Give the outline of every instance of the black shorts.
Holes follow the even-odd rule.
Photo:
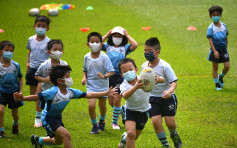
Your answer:
[[[136,129],[139,130],[143,130],[148,119],[148,111],[144,112],[134,111],[127,109],[125,109],[125,115],[123,119],[124,123],[126,120],[135,121],[136,123]]]
[[[165,99],[160,97],[150,97],[149,102],[151,105],[151,109],[149,111],[149,116],[150,118],[157,115],[168,116],[175,116],[177,108],[177,98],[174,93],[169,99]]]
[[[55,132],[60,126],[64,127],[64,125],[62,121],[56,120],[55,121],[48,123],[45,125],[43,125],[43,127],[46,131],[47,132],[47,136],[50,136],[48,137],[53,138],[55,136]]]
[[[26,81],[26,85],[37,85],[38,83],[38,82],[35,78],[35,74],[37,70],[37,69],[30,68],[27,72],[25,77]]]
[[[4,105],[5,107],[8,103],[8,108],[10,109],[14,109],[19,107],[25,104],[24,103],[23,101],[18,101],[14,99],[13,94],[14,93],[0,93],[0,104]]]
[[[222,63],[229,62],[229,56],[228,51],[225,47],[225,49],[221,48],[223,49],[219,48],[219,50],[217,47],[216,49],[218,52],[220,56],[219,59],[216,59],[212,50],[210,48],[210,51],[207,59],[210,61],[218,63]]]
[[[117,86],[117,85],[122,83],[123,81],[123,77],[122,77],[119,75],[113,75],[113,76],[109,78],[109,87],[113,86],[113,87]]]

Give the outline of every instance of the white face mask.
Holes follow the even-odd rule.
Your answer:
[[[89,41],[90,48],[92,52],[96,52],[101,49],[100,48],[101,43],[95,43],[97,42],[91,43]]]
[[[71,77],[63,79],[65,80],[65,84],[67,87],[71,87],[73,85],[73,81]]]
[[[53,51],[55,52],[51,51],[50,57],[56,60],[58,60],[62,57],[63,53],[64,52],[57,51]]]
[[[122,43],[123,38],[112,37],[112,40],[114,44],[118,46],[119,45]]]

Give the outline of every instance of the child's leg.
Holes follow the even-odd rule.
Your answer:
[[[117,122],[118,122],[119,115],[121,114],[121,108],[122,110],[121,103],[121,97],[122,99],[121,95],[117,94],[116,94],[113,101],[114,105],[113,103],[113,113],[112,120],[113,126],[112,124],[114,130],[115,129],[120,129],[120,127],[119,127]]]
[[[30,95],[35,95],[36,93],[37,85],[30,85]]]
[[[135,148],[136,131],[136,122],[134,121],[126,120],[125,123],[126,131],[127,129],[126,144],[127,148]]]
[[[224,76],[229,70],[230,66],[230,62],[225,62],[224,65],[224,67],[222,71],[223,76],[224,78]]]
[[[98,106],[99,104],[100,112],[99,127],[100,131],[104,131],[105,125],[105,120],[107,108],[106,104],[106,100],[108,99],[104,98],[100,98],[99,101]]]
[[[36,114],[35,123],[34,127],[41,127],[42,125],[41,118],[42,114],[42,110],[39,105],[40,105],[40,100],[37,100],[36,103]],[[38,85],[37,85],[35,94],[42,92],[42,83],[38,83]]]
[[[212,62],[212,72],[214,81],[216,86],[216,90],[222,90],[219,79],[218,78],[218,63],[214,62]]]
[[[12,128],[12,134],[18,134],[19,130],[19,121],[18,108],[15,108],[13,109],[12,110],[13,123]]]
[[[98,134],[99,128],[97,124],[96,111],[96,98],[92,98],[94,99],[88,99],[88,103],[89,117],[90,115],[92,126],[93,124],[92,131],[89,133],[92,134]]]
[[[3,128],[4,120],[5,106],[1,104],[0,105],[0,132],[4,132],[4,126]],[[0,136],[1,138],[1,134]]]

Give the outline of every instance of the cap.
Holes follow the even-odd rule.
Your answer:
[[[116,33],[120,33],[118,34],[124,35],[124,29],[122,27],[118,26],[114,28],[113,27],[111,34]]]

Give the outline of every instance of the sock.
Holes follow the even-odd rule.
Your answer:
[[[214,80],[215,83],[219,83],[219,79],[217,78],[215,79]]]
[[[102,123],[105,119],[106,115],[105,116],[101,116],[100,114],[100,121],[102,121]]]
[[[42,114],[42,112],[37,112],[36,110],[36,118],[41,118]]]
[[[38,141],[39,144],[42,145],[44,144],[43,139],[45,137],[40,137]]]
[[[173,130],[169,129],[170,135],[174,135],[177,134],[176,128]]]
[[[0,131],[3,132],[4,132],[4,127],[0,127]]]
[[[162,133],[156,133],[156,134],[158,138],[164,147],[165,146],[169,146],[169,145],[166,138],[166,133],[164,132],[160,132]]]
[[[97,118],[96,118],[92,120],[91,118],[91,122],[93,125],[97,124]]]
[[[223,77],[226,75],[221,72],[220,76]]]
[[[19,123],[20,122],[15,122],[13,119],[13,125],[17,126]]]
[[[114,105],[113,110],[113,114],[112,123],[117,124],[119,116],[121,112],[122,107],[121,106],[119,107],[115,107]]]

